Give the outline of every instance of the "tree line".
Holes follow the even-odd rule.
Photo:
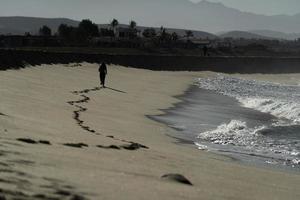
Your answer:
[[[99,26],[88,19],[84,19],[79,23],[77,27],[73,26],[70,26],[66,24],[61,24],[58,28],[56,35],[60,37],[63,40],[69,43],[85,43],[93,38],[98,37],[112,37],[110,38],[119,37],[117,34],[117,29],[120,24],[116,18],[112,20],[107,28],[99,28]],[[162,27],[158,30],[154,28],[146,28],[142,31],[138,30],[136,22],[132,20],[129,23],[127,29],[129,33],[126,37],[130,39],[135,39],[143,37],[151,40],[155,43],[162,44],[173,43],[178,41],[180,37],[176,32],[169,33],[166,28]],[[53,34],[51,29],[45,25],[39,29],[39,35],[44,36],[50,36]],[[184,37],[188,40],[193,36],[193,31],[187,30]]]

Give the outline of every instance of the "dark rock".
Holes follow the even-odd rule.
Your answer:
[[[17,140],[21,142],[32,144],[36,144],[38,143],[34,140],[27,138],[18,138]]]
[[[172,181],[188,185],[192,185],[191,186],[193,185],[187,178],[180,174],[166,174],[164,175],[160,178],[165,179],[171,181]]]

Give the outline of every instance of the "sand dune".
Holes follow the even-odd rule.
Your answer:
[[[114,66],[109,66],[107,89],[98,87],[99,83],[96,64],[83,63],[77,67],[70,65],[46,65],[17,70],[0,71],[0,173],[0,194],[8,199],[17,197],[23,199],[172,199],[300,199],[300,175],[239,165],[231,159],[201,151],[190,145],[177,145],[175,139],[165,136],[175,131],[144,116],[162,114],[161,109],[170,107],[179,100],[172,96],[183,94],[196,77],[213,75],[211,73],[171,72],[158,72]]]

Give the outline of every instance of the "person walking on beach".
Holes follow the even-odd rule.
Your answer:
[[[105,80],[107,73],[107,68],[105,63],[103,61],[98,70],[100,74],[99,73],[100,77],[100,83],[105,89]]]

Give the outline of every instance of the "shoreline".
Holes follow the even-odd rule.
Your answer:
[[[169,107],[165,109],[161,109],[164,113],[159,115],[149,116],[145,116],[148,118],[157,122],[161,123],[165,125],[169,128],[174,129],[173,135],[165,135],[172,138],[176,140],[175,144],[182,145],[188,145],[192,148],[198,148],[196,143],[191,137],[183,136],[183,134],[179,133],[182,129],[171,126],[165,121],[172,116],[172,111],[176,111],[182,107],[188,106],[190,105],[187,99],[193,97],[193,93],[196,93],[199,88],[193,83],[190,84],[187,90],[183,94],[174,96],[172,96],[180,101]],[[229,163],[230,162],[234,162],[238,164],[250,167],[260,168],[268,170],[272,170],[276,171],[281,172],[300,174],[299,169],[280,165],[275,165],[254,161],[253,162],[245,161],[241,158],[237,158],[237,156],[232,153],[228,152],[224,152],[216,150],[212,151],[207,149],[208,150],[203,150],[199,149],[199,152],[204,152],[221,156],[223,156],[230,159]],[[238,101],[232,97],[228,97],[234,101]],[[158,119],[162,117],[165,119]],[[250,155],[245,154],[248,156]]]
[[[195,84],[195,81],[194,81],[188,85],[187,89],[184,90],[183,93],[178,95],[172,96],[173,98],[178,99],[178,101],[167,108],[159,109],[158,110],[163,112],[162,114],[156,115],[146,115],[145,117],[149,118],[149,119],[159,123],[163,124],[169,128],[173,129],[175,130],[175,134],[182,129],[170,126],[168,126],[168,124],[157,118],[164,116],[169,115],[168,112],[175,110],[182,105],[186,105],[189,104],[185,101],[184,97],[191,95],[194,91],[197,86],[193,85]],[[183,142],[185,144],[190,144],[195,145],[193,140],[188,139],[186,138],[182,138],[178,135],[167,135],[167,136],[175,139],[180,141],[179,143]]]
[[[4,92],[0,97],[1,103],[0,112],[9,117],[0,116],[1,132],[3,136],[1,140],[1,152],[5,152],[0,161],[12,163],[13,166],[0,166],[1,170],[9,170],[17,173],[10,173],[8,177],[3,175],[3,180],[13,177],[18,180],[20,172],[26,174],[23,178],[29,186],[21,188],[20,183],[0,183],[0,188],[15,192],[22,192],[27,195],[26,200],[35,195],[43,194],[50,197],[60,197],[58,191],[63,189],[68,191],[71,195],[80,195],[89,199],[150,199],[228,199],[297,199],[300,195],[298,188],[300,181],[300,176],[293,174],[246,166],[231,162],[229,158],[222,156],[200,151],[189,146],[175,144],[176,140],[167,135],[175,131],[164,124],[150,120],[147,116],[158,115],[164,112],[159,108],[169,108],[181,101],[175,96],[182,95],[188,89],[194,78],[210,76],[212,72],[160,72],[109,65],[108,86],[113,89],[101,89],[95,88],[99,83],[96,64],[83,63],[78,67],[71,67],[60,65],[44,66],[0,72],[0,90]],[[180,173],[192,182],[193,186],[188,186],[177,182],[172,179],[165,180],[160,177],[169,173]],[[132,150],[126,149],[131,141],[149,147]],[[25,143],[15,139],[28,138],[38,143]],[[45,144],[45,140],[49,141],[52,145],[44,145],[38,141],[42,140]],[[41,185],[50,186],[44,189]],[[10,193],[3,193],[9,197]],[[79,117],[73,113],[79,113]]]

